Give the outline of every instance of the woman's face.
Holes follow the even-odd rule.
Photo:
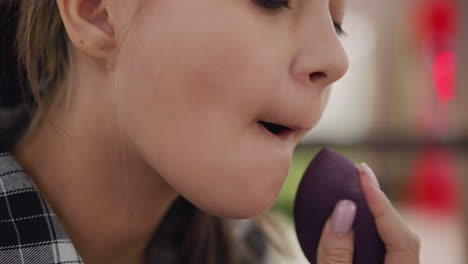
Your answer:
[[[240,218],[255,216],[265,210],[274,202],[287,175],[293,150],[302,136],[319,122],[330,92],[330,85],[344,74],[348,66],[347,59],[332,21],[341,23],[344,10],[344,2],[340,0],[292,0],[288,3],[278,0],[156,0],[141,2],[121,43],[114,73],[116,88],[114,98],[119,107],[120,124],[124,134],[144,160],[179,193],[205,211],[218,216]]]

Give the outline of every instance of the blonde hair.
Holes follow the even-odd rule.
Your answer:
[[[33,96],[39,105],[42,101],[38,85],[40,80],[46,82],[48,94],[53,94],[56,90],[58,85],[62,80],[66,72],[69,59],[68,54],[67,35],[55,0],[33,0],[31,1],[21,1],[20,6],[20,15],[17,34],[17,43],[19,59],[25,65]]]
[[[33,97],[35,105],[34,110],[31,106],[29,110],[31,116],[31,120],[28,127],[24,133],[23,137],[33,134],[36,127],[44,120],[65,136],[65,132],[52,122],[47,116],[47,111],[50,105],[60,96],[70,97],[70,87],[60,92],[58,88],[68,72],[70,58],[69,47],[69,41],[59,10],[56,0],[21,0],[18,5],[19,17],[16,41],[18,56],[20,64],[24,66],[27,75],[28,85],[24,84],[21,87],[31,90],[23,92],[26,94],[30,93]]]

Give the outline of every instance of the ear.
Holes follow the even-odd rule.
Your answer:
[[[116,40],[113,26],[109,18],[109,11],[106,5],[107,1],[105,0],[58,0],[57,2],[65,28],[71,41],[75,47],[93,57],[100,59],[108,59],[108,57],[116,46]]]

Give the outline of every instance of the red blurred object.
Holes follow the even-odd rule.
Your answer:
[[[457,34],[458,22],[458,14],[456,6],[457,4],[455,0],[427,0],[422,2],[416,11],[416,15],[418,23],[418,29],[421,40],[427,44],[431,44],[432,48],[437,50],[442,46],[453,45],[453,42]]]
[[[427,211],[441,215],[450,215],[459,212],[461,201],[458,181],[454,159],[451,153],[441,147],[428,147],[417,155],[411,169],[410,179],[407,191],[408,205],[416,209]]]
[[[455,84],[456,64],[454,48],[458,30],[458,17],[457,2],[454,0],[422,0],[415,12],[415,16],[417,20],[417,24],[418,40],[421,46],[421,50],[424,54],[423,58],[429,57],[433,60],[432,71],[432,77],[439,102],[444,105],[455,98]]]
[[[420,0],[417,7],[411,15],[417,19],[416,38],[420,50],[421,72],[420,88],[418,92],[422,95],[417,103],[419,113],[417,121],[419,135],[424,139],[436,140],[445,135],[450,128],[449,108],[445,107],[456,95],[455,85],[456,71],[456,59],[454,50],[458,27],[458,17],[457,2],[453,0]],[[439,215],[459,214],[461,206],[461,198],[454,156],[446,149],[439,145],[430,145],[417,154],[411,166],[406,196],[408,205],[416,209],[432,212]],[[434,100],[432,93],[427,93],[431,88],[426,79],[432,78],[438,100]],[[426,69],[428,58],[432,63],[430,72]]]
[[[415,100],[415,128],[420,137],[434,139],[444,135],[453,127],[450,117],[450,109],[447,105],[455,99],[457,93],[455,84],[456,76],[456,58],[454,50],[458,32],[459,15],[456,0],[417,0],[410,16],[415,26],[413,36],[416,42],[418,67],[416,74],[417,96]]]
[[[433,79],[438,98],[442,105],[444,105],[455,98],[455,80],[456,68],[455,55],[453,51],[443,51],[435,55],[432,67],[432,71]]]

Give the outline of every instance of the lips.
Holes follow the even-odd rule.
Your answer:
[[[257,123],[261,126],[267,131],[271,134],[283,139],[287,138],[295,132],[296,130],[294,129],[280,124],[263,121],[258,121]]]
[[[303,136],[314,126],[316,117],[309,112],[311,111],[305,111],[298,107],[288,103],[286,106],[281,107],[276,105],[272,106],[267,106],[270,108],[264,108],[259,114],[254,117],[253,121],[257,128],[260,128],[260,131],[265,132],[262,134],[269,136],[270,138],[290,143],[292,145],[296,145]]]

